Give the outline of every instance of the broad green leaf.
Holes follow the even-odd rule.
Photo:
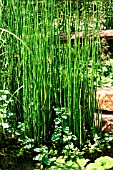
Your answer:
[[[95,161],[95,163],[100,165],[104,167],[106,169],[108,169],[113,168],[113,158],[112,158],[108,156],[104,156],[104,157],[97,158]]]
[[[59,157],[56,159],[56,163],[59,164],[64,164],[65,163],[65,159],[61,157]]]
[[[86,170],[104,170],[106,169],[98,164],[94,163],[91,163],[87,165],[85,169]]]
[[[33,160],[40,161],[42,161],[44,155],[40,154],[39,154],[33,158]]]

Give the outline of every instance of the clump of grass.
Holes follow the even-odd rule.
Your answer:
[[[5,62],[5,70],[2,75],[2,88],[7,88],[12,93],[22,86],[24,87],[15,95],[18,100],[14,100],[13,105],[10,105],[10,109],[14,112],[17,118],[17,121],[23,120],[26,128],[26,133],[29,137],[34,138],[37,143],[39,144],[46,140],[55,115],[53,113],[53,107],[65,107],[69,114],[68,121],[74,135],[77,135],[81,146],[86,137],[86,132],[91,130],[90,134],[92,137],[95,133],[93,119],[96,106],[95,98],[94,94],[98,83],[96,78],[98,70],[98,57],[101,52],[100,47],[100,39],[98,33],[95,40],[94,34],[95,28],[98,32],[102,25],[101,18],[101,11],[104,17],[105,12],[102,7],[105,2],[96,0],[92,2],[85,1],[80,3],[69,1],[64,1],[61,7],[61,3],[54,0],[42,1],[21,1],[12,0],[12,4],[9,0],[2,4],[2,10],[1,15],[7,17],[2,17],[3,22],[1,30],[4,33],[0,35],[6,39],[6,44],[4,48],[5,53],[3,62]],[[83,31],[87,36],[82,40],[76,36],[78,31]],[[66,33],[66,43],[62,43],[60,39],[60,33]],[[71,39],[71,32],[75,31],[75,37],[73,45]],[[90,31],[92,31],[92,39],[88,36]],[[89,19],[90,21],[90,29],[89,26]]]

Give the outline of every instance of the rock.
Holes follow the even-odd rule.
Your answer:
[[[112,111],[113,111],[113,87],[102,87],[98,89],[97,90],[96,97],[99,109],[103,110]]]
[[[113,120],[108,121],[103,121],[102,119],[102,125],[103,123],[104,122],[104,126],[102,127],[102,131],[106,133],[112,134],[113,136]]]
[[[97,89],[96,98],[98,105],[98,107],[101,111],[102,109],[102,116],[101,114],[97,115],[97,113],[95,113],[95,117],[96,119],[99,115],[99,121],[100,119],[99,123],[100,122],[102,117],[102,131],[106,133],[113,134],[113,87],[102,87]],[[96,125],[98,126],[98,120]]]
[[[97,127],[98,129],[99,124],[101,121],[102,119],[102,131],[106,133],[113,134],[113,112],[109,113],[108,111],[109,114],[108,115],[106,110],[106,113],[99,114],[95,113],[94,115],[96,128]],[[99,120],[98,122],[98,118],[99,116]]]

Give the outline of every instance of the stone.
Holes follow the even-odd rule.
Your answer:
[[[97,89],[96,98],[98,106],[98,109],[102,111],[102,116],[100,113],[98,116],[96,112],[94,117],[97,118],[99,115],[99,120],[103,119],[102,120],[102,131],[106,133],[112,134],[113,136],[113,87],[102,87]],[[98,126],[98,121],[96,125]]]
[[[110,113],[106,111],[106,113],[104,112],[103,114],[103,111],[101,115],[101,113],[97,114],[99,113],[94,113],[95,124],[98,129],[98,127],[102,119],[102,131],[106,133],[113,134],[113,112],[111,113]],[[99,116],[99,121],[98,119]]]
[[[96,98],[98,104],[98,108],[101,110],[113,111],[113,87],[102,87],[97,89]]]

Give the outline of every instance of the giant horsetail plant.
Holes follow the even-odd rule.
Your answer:
[[[68,120],[69,126],[74,135],[76,135],[79,140],[80,148],[86,139],[89,133],[92,137],[95,132],[95,128],[93,120],[96,107],[95,97],[95,93],[98,83],[96,77],[98,70],[98,62],[101,51],[101,44],[98,32],[102,25],[100,12],[105,2],[102,0],[89,1],[85,0],[80,2],[68,0],[61,1],[59,0],[24,0],[20,1],[16,0],[9,0],[1,2],[0,13],[2,22],[0,30],[1,39],[3,40],[4,46],[1,51],[2,62],[1,75],[1,83],[0,87],[3,89],[7,89],[13,94],[18,89],[23,86],[15,95],[14,101],[9,106],[16,116],[17,126],[20,121],[25,122],[26,135],[34,139],[39,144],[45,141],[48,141],[52,134],[52,126],[54,128],[54,123],[53,121],[55,117],[54,107],[59,108],[64,107],[69,114]],[[81,30],[87,36],[81,39],[77,36]],[[74,42],[71,41],[71,32],[75,32],[75,37]],[[61,35],[63,35],[66,34],[66,41],[61,41]],[[97,37],[95,38],[94,33],[96,29],[97,33]],[[91,32],[93,36],[89,36]]]

